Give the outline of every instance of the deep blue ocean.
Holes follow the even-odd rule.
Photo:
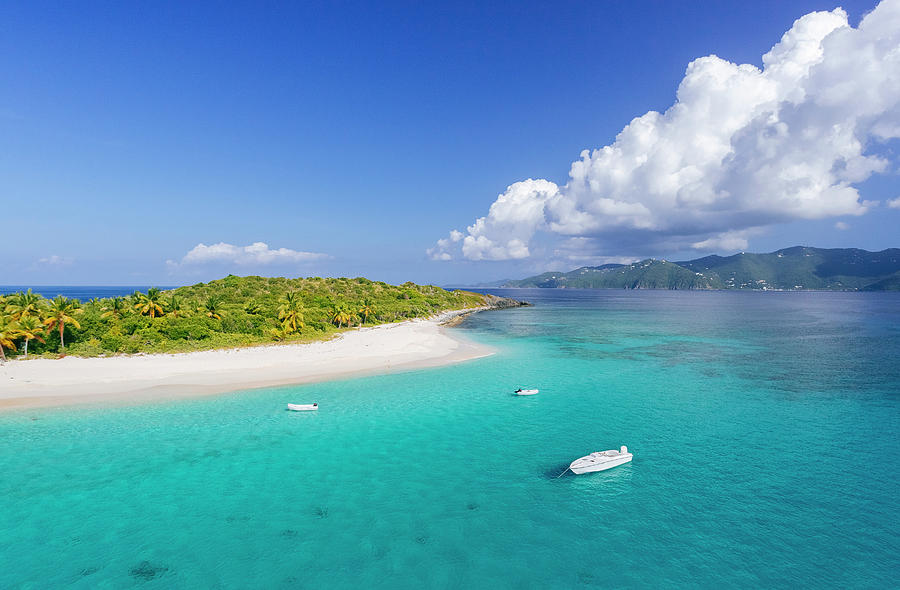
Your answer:
[[[456,331],[497,349],[497,355],[459,365],[337,382],[241,392],[213,398],[115,408],[50,409],[0,414],[0,588],[599,588],[895,588],[900,586],[900,293],[765,293],[637,291],[497,290],[536,303],[534,307],[475,314]],[[596,474],[556,477],[575,457],[625,444],[635,455],[632,463]],[[286,402],[319,402],[318,413],[287,413]],[[510,394],[517,387],[540,387],[540,395],[520,398]]]
[[[59,295],[84,301],[94,298],[106,298],[129,295],[136,291],[146,292],[151,286],[63,286],[44,286],[0,285],[0,295],[26,291],[29,287],[34,292],[50,299]],[[174,288],[167,286],[156,286],[164,290]]]

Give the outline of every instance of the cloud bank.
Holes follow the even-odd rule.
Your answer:
[[[186,253],[179,263],[168,259],[167,264],[175,267],[199,265],[214,263],[223,263],[241,265],[264,265],[307,262],[327,258],[325,254],[292,250],[287,248],[270,249],[265,242],[256,242],[247,246],[238,246],[222,242],[216,244],[208,245],[201,243]]]
[[[803,15],[762,58],[763,67],[735,64],[712,55],[691,61],[677,91],[677,101],[663,113],[651,111],[631,121],[617,136],[614,143],[592,151],[585,150],[571,166],[567,183],[563,187],[544,179],[515,182],[464,232],[454,230],[427,252],[432,259],[506,260],[528,258],[538,237],[558,253],[573,252],[566,244],[581,243],[581,254],[620,254],[641,249],[737,250],[747,248],[747,237],[769,225],[788,221],[864,214],[872,204],[862,200],[854,185],[887,168],[892,163],[867,149],[900,136],[900,0],[884,0],[853,29],[842,9]]]

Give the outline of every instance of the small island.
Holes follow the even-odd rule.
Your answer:
[[[62,354],[90,357],[143,353],[170,353],[253,346],[278,342],[295,343],[324,340],[352,327],[372,326],[434,316],[442,312],[522,305],[518,301],[460,290],[448,291],[436,286],[405,283],[396,286],[363,278],[271,278],[256,276],[241,277],[230,275],[222,279],[164,291],[154,288],[125,297],[94,299],[84,302],[62,296],[47,299],[31,290],[0,296],[0,360],[38,356],[55,358]]]
[[[362,278],[306,278],[296,279],[229,276],[223,279],[165,291],[151,289],[128,296],[82,302],[61,296],[49,300],[29,290],[0,297],[0,345],[7,350],[0,364],[0,410],[79,404],[126,404],[200,396],[270,386],[302,383],[451,364],[491,355],[494,350],[446,330],[445,326],[472,312],[528,305],[522,302],[490,295],[409,283],[395,286]]]

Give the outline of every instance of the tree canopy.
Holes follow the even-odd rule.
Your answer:
[[[262,344],[275,341],[307,341],[326,338],[338,331],[363,324],[380,324],[430,316],[442,311],[486,305],[485,295],[461,291],[447,291],[436,286],[407,283],[397,286],[361,278],[296,278],[239,277],[231,275],[222,279],[166,291],[153,288],[124,297],[117,297],[81,302],[61,296],[50,300],[29,291],[0,296],[0,343],[7,357],[24,356],[26,348],[31,355],[53,355],[63,353],[86,356],[147,352],[175,352]]]

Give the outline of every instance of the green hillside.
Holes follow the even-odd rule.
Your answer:
[[[900,291],[900,271],[881,280],[866,286],[862,290],[869,291]]]
[[[900,270],[900,249],[890,249],[875,253],[857,249],[823,249],[807,247],[793,247],[766,254],[742,253],[727,257],[711,256],[678,264],[697,272],[716,273],[726,288],[741,289],[789,289],[840,290],[860,290]]]
[[[666,261],[649,259],[629,265],[612,264],[596,267],[583,267],[567,273],[546,273],[519,281],[509,281],[505,286],[514,287],[571,288],[615,288],[638,289],[710,289],[721,288],[721,284],[716,277],[712,278]]]
[[[136,292],[130,296],[81,302],[63,297],[48,300],[29,291],[0,297],[0,351],[12,357],[24,354],[26,342],[31,354],[72,354],[90,356],[119,353],[174,352],[263,344],[278,341],[307,341],[327,338],[342,329],[427,317],[443,311],[485,306],[502,307],[518,305],[515,301],[463,291],[448,291],[435,286],[406,283],[396,286],[361,278],[301,278],[297,279],[229,276],[223,279],[165,291],[151,289],[146,293]]]
[[[584,267],[568,272],[549,272],[516,281],[506,281],[505,287],[576,288],[715,289],[770,290],[900,290],[900,249],[889,249],[875,253],[859,249],[823,249],[799,246],[764,254],[742,253],[726,257],[714,255],[688,261],[670,262],[650,259],[629,265],[606,265],[599,267]]]

